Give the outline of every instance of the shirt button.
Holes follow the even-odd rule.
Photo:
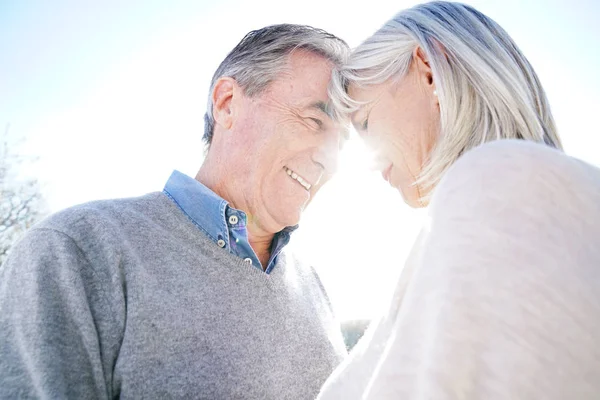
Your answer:
[[[234,225],[238,223],[238,217],[234,215],[231,215],[229,218],[229,223],[232,225]]]
[[[252,260],[249,258],[245,258],[243,261],[248,264],[251,265],[252,265]]]
[[[222,248],[225,247],[226,244],[224,240],[222,239],[220,239],[217,241],[217,245]]]

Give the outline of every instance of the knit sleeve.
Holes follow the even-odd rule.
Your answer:
[[[73,398],[100,399],[112,397],[111,379],[113,366],[118,352],[120,334],[123,326],[119,321],[124,312],[123,294],[117,286],[111,284],[111,269],[98,265],[101,257],[90,258],[70,236],[52,229],[34,228],[13,248],[7,260],[0,270],[0,398]]]

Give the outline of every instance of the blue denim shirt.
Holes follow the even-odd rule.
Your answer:
[[[163,191],[187,216],[197,227],[220,247],[241,258],[262,270],[262,266],[256,254],[250,245],[246,228],[247,218],[243,211],[230,207],[226,201],[200,182],[178,171],[173,171],[165,186]],[[275,234],[271,248],[271,255],[265,272],[270,274],[276,263],[277,256],[289,242],[291,233],[298,227],[285,227],[282,231]]]

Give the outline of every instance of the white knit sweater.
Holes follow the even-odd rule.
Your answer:
[[[479,147],[463,156],[447,173],[434,194],[429,210],[430,222],[421,235],[402,273],[391,305],[381,320],[373,325],[345,363],[340,366],[323,387],[319,400],[345,399],[600,399],[600,206],[600,170],[550,148],[522,141],[499,141]]]

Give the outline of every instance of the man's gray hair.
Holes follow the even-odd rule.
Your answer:
[[[284,24],[270,26],[249,32],[227,56],[216,70],[211,82],[208,98],[207,111],[205,115],[205,130],[203,138],[208,147],[212,140],[215,124],[213,113],[212,93],[218,79],[222,77],[231,77],[241,86],[247,96],[253,96],[261,93],[279,74],[287,62],[289,54],[294,50],[301,49],[315,53],[330,61],[337,69],[345,62],[349,52],[349,48],[345,42],[337,37],[323,30],[304,25]],[[335,119],[340,118],[342,114],[333,108],[332,115]]]
[[[430,193],[446,170],[467,150],[488,141],[513,138],[535,141],[560,149],[561,144],[545,93],[533,68],[506,31],[491,19],[472,7],[458,3],[438,1],[422,4],[400,12],[373,35],[354,50],[345,66],[338,72],[334,71],[329,94],[337,108],[344,108],[349,113],[361,106],[347,95],[349,84],[361,88],[386,82],[397,82],[405,76],[412,61],[414,50],[419,46],[424,52],[430,64],[439,101],[441,129],[430,157],[416,183],[422,193]]]

